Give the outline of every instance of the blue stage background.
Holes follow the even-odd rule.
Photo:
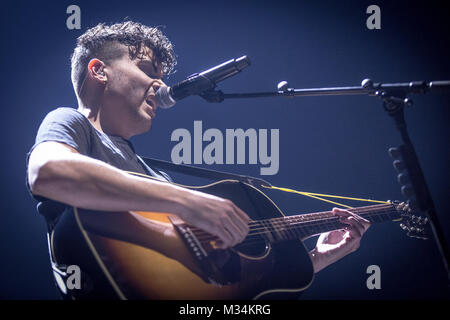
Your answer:
[[[292,88],[305,88],[359,85],[365,77],[378,82],[403,82],[413,80],[450,80],[449,47],[449,11],[442,2],[430,1],[418,5],[410,1],[219,1],[110,1],[10,1],[2,3],[1,22],[2,43],[1,58],[2,173],[0,295],[1,299],[58,299],[58,294],[53,283],[47,251],[44,220],[35,211],[35,201],[29,196],[25,187],[25,157],[34,140],[35,133],[45,114],[58,106],[77,106],[71,83],[69,59],[77,37],[88,28],[100,22],[112,23],[129,19],[161,27],[174,44],[178,59],[177,72],[164,81],[170,85],[182,80],[187,76],[239,56],[248,55],[253,64],[240,74],[219,84],[224,92],[273,91],[279,81],[287,80]],[[219,104],[210,104],[197,97],[186,98],[170,110],[159,110],[151,132],[132,139],[139,154],[167,160],[175,143],[170,141],[171,132],[178,128],[187,128],[192,134],[194,120],[202,120],[204,129],[280,129],[280,168],[277,175],[261,177],[276,185],[306,191],[376,199],[403,199],[387,149],[401,142],[392,120],[385,112],[378,98],[365,96],[338,97],[273,98],[246,100],[229,100]],[[362,242],[359,250],[317,274],[312,286],[302,295],[302,299],[448,299],[447,279],[433,239],[425,241],[408,238],[396,223],[371,226]],[[448,241],[450,236],[449,201],[449,95],[427,95],[411,96],[415,105],[405,111],[408,127]],[[304,213],[331,209],[331,205],[298,196],[270,192],[285,214]],[[205,167],[242,174],[259,176],[259,165],[214,165]],[[368,30],[366,8],[373,3],[381,7],[381,30]],[[68,30],[66,8],[74,3],[81,8],[81,30]],[[368,265],[378,265],[381,269],[381,290],[368,290],[366,286]],[[195,179],[180,177],[182,184],[196,183]]]

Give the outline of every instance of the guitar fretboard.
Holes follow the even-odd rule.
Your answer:
[[[297,239],[304,239],[324,232],[341,229],[348,225],[339,222],[339,217],[329,211],[304,214],[261,220],[256,220],[251,222],[249,236],[261,235],[271,242],[276,242]],[[373,223],[377,223],[399,219],[400,215],[393,204],[381,204],[369,206],[349,209],[352,212],[357,214]]]

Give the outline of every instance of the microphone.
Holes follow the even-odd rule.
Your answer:
[[[236,59],[232,59],[215,67],[209,69],[200,73],[193,74],[186,79],[170,87],[166,86],[160,87],[155,94],[155,97],[159,106],[164,109],[172,107],[177,101],[192,95],[198,95],[208,90],[215,88],[217,83],[238,73],[245,68],[250,65],[250,61],[247,56],[243,56]]]

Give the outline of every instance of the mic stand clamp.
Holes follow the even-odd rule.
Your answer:
[[[224,95],[222,91],[218,90],[211,89],[206,91],[205,91],[200,94],[199,95],[208,102],[213,103],[219,103],[224,101]]]

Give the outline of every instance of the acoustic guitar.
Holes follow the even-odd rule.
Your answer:
[[[269,197],[258,189],[248,184],[233,180],[223,180],[204,186],[190,188],[232,200],[239,207],[251,217],[248,235],[244,241],[232,248],[224,250],[217,248],[216,243],[218,239],[203,230],[191,226],[173,214],[157,212],[98,212],[75,208],[64,213],[70,218],[64,218],[51,236],[51,241],[57,260],[63,257],[63,261],[76,264],[93,274],[92,263],[96,266],[116,298],[124,299],[294,299],[312,283],[314,276],[313,267],[309,254],[302,241],[312,236],[328,231],[341,229],[345,227],[332,212],[321,212],[286,216]],[[388,221],[402,221],[401,227],[411,236],[421,237],[426,219],[415,217],[405,204],[390,203],[354,208],[349,210],[362,216],[373,224]],[[121,241],[116,235],[126,228],[136,234],[144,232],[148,239],[145,243]],[[73,238],[76,232],[90,254],[84,252]],[[69,231],[65,220],[71,221]],[[83,260],[91,259],[90,265]]]

